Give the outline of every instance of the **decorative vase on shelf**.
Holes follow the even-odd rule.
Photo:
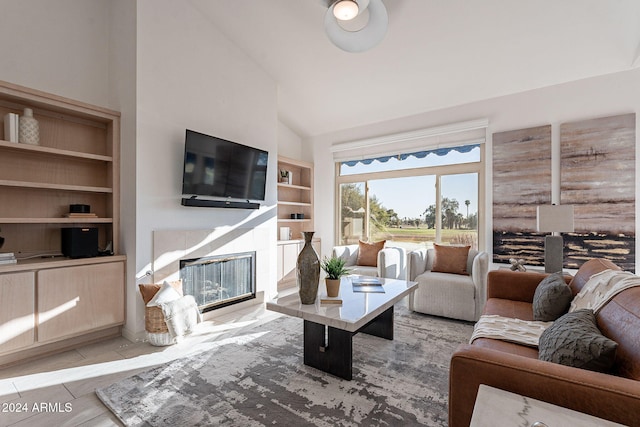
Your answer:
[[[311,243],[314,232],[302,232],[305,241],[304,245],[298,256],[296,265],[297,275],[297,282],[299,289],[299,296],[302,304],[314,304],[317,296],[319,283],[320,269],[320,261],[316,252]]]
[[[24,115],[19,118],[19,142],[22,143],[34,145],[39,145],[39,124],[37,120],[33,117],[32,109],[28,108],[24,108]]]

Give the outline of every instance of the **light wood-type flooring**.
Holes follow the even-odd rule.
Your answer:
[[[82,347],[62,353],[0,369],[0,426],[23,427],[98,426],[102,427],[122,425],[97,397],[94,390],[111,384],[121,379],[163,363],[201,351],[213,340],[231,339],[245,334],[257,325],[275,319],[279,314],[266,311],[263,304],[257,304],[215,317],[200,324],[197,332],[175,345],[166,347],[155,347],[145,342],[133,342],[121,337]]]

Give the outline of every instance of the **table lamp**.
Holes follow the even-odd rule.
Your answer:
[[[550,232],[553,234],[545,236],[545,255],[544,264],[546,273],[553,273],[562,271],[563,265],[563,239],[559,232],[574,232],[574,205],[542,205],[537,207],[537,230],[540,232]]]

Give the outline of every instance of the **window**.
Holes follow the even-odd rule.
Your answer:
[[[353,182],[340,185],[339,229],[341,237],[339,241],[344,245],[358,243],[358,240],[364,239],[369,234],[365,229],[366,198],[365,183],[361,182]]]
[[[359,239],[372,241],[387,240],[387,245],[404,247],[408,250],[430,247],[435,243],[468,244],[476,250],[479,246],[480,216],[483,146],[478,144],[471,146],[464,146],[400,155],[344,162],[338,163],[336,180],[339,197],[337,220],[337,243],[342,244],[355,244]]]

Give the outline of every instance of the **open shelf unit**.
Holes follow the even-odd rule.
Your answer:
[[[124,320],[125,256],[120,255],[119,235],[120,141],[120,116],[118,112],[5,82],[0,81],[0,121],[9,113],[22,115],[25,108],[31,108],[39,126],[39,146],[8,141],[9,137],[4,135],[4,126],[0,126],[0,235],[5,239],[0,253],[13,252],[18,263],[0,263],[0,336],[7,338],[0,341],[0,366],[103,339],[120,335]],[[61,256],[61,230],[65,227],[98,228],[98,246],[103,249],[111,242],[114,256],[73,259]],[[71,203],[89,205],[95,217],[68,217]]]
[[[278,159],[278,227],[289,227],[291,231],[291,239],[296,240],[302,240],[301,231],[313,231],[313,164],[305,161],[279,156]],[[280,182],[280,170],[285,170],[290,172],[291,178],[291,183]],[[291,216],[297,214],[302,214],[303,218],[292,218]],[[278,237],[280,241],[280,235],[278,231]]]
[[[314,231],[313,208],[314,199],[313,186],[313,164],[305,161],[278,156],[278,218],[277,271],[278,289],[279,291],[296,286],[296,262],[298,254],[304,245],[302,231]],[[280,182],[280,170],[290,171],[291,178],[290,182]],[[291,235],[289,239],[281,239],[280,227],[289,227]],[[313,245],[320,257],[320,239],[314,236]],[[303,214],[303,219],[291,218],[292,214]]]
[[[40,253],[60,252],[60,228],[73,226],[96,227],[99,231],[99,247],[104,248],[111,242],[115,254],[119,252],[119,130],[120,114],[114,111],[5,82],[0,82],[0,118],[11,112],[22,116],[24,108],[31,108],[40,128],[39,146],[8,141],[4,133],[4,126],[0,126],[0,235],[5,238],[5,243],[0,252],[14,252],[18,259]],[[90,206],[95,218],[65,218],[71,204],[85,204]]]

